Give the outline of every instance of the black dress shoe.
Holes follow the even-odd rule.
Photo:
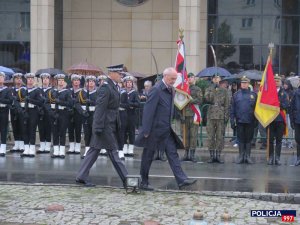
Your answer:
[[[76,183],[81,184],[87,187],[95,187],[96,185],[90,182],[80,179],[76,178],[75,182],[76,180]]]
[[[150,191],[154,191],[154,187],[150,186],[152,185],[146,184],[142,184],[141,182],[140,187],[141,190]]]
[[[178,185],[179,187],[179,189],[181,189],[188,186],[192,185],[198,181],[194,179],[187,179]]]

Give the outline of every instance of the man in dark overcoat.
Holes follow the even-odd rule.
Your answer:
[[[170,67],[165,69],[163,73],[163,79],[155,84],[155,86],[151,89],[147,100],[144,107],[143,114],[142,127],[136,140],[135,144],[144,148],[142,155],[141,166],[140,172],[142,180],[140,188],[146,190],[150,191],[154,189],[149,183],[148,179],[149,177],[149,172],[155,151],[157,150],[158,146],[165,146],[165,149],[169,164],[172,170],[179,188],[190,185],[196,182],[196,180],[189,180],[181,167],[179,157],[177,152],[177,148],[184,148],[182,143],[173,130],[171,126],[171,121],[173,117],[174,107],[174,90],[173,86],[177,78],[177,71],[173,68]]]
[[[92,135],[90,143],[90,148],[82,162],[82,163],[76,178],[76,182],[83,184],[86,186],[95,186],[95,185],[87,181],[90,169],[98,158],[99,153],[101,149],[106,149],[109,157],[112,163],[123,183],[124,188],[125,187],[126,177],[128,173],[123,162],[119,159],[117,148],[118,150],[118,137],[120,129],[119,107],[120,101],[120,97],[118,88],[118,84],[121,80],[121,75],[120,73],[123,69],[123,64],[117,65],[108,67],[109,76],[99,89],[97,94],[96,107],[95,109],[92,127]]]

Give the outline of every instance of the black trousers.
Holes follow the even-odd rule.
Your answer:
[[[121,123],[120,134],[119,133],[120,137],[118,142],[119,148],[119,150],[123,149],[123,147],[125,143],[125,134],[127,126],[127,111],[125,110],[121,111],[119,111],[120,119]]]
[[[269,138],[269,145],[270,155],[273,155],[274,153],[274,146],[273,143],[275,138],[276,145],[276,149],[277,149],[281,150],[281,146],[284,132],[284,122],[280,121],[273,121],[268,127],[269,131],[270,129],[269,133],[270,137]]]
[[[127,117],[127,124],[125,134],[125,142],[126,144],[128,139],[128,144],[134,144],[135,138],[135,131],[136,121],[136,117],[135,110],[128,110]]]
[[[83,121],[84,137],[85,142],[85,146],[89,146],[90,144],[90,142],[92,134],[92,130],[93,118],[94,112],[89,112],[89,116],[88,118],[84,118],[82,119]]]
[[[23,122],[22,115],[18,115],[20,114],[14,109],[10,111],[11,117],[12,130],[13,132],[14,140],[18,140],[19,141],[23,140]]]
[[[300,124],[295,123],[295,140],[298,146],[299,144],[300,146]]]
[[[148,181],[150,168],[152,163],[154,154],[158,147],[159,146],[165,146],[165,150],[168,161],[177,182],[179,184],[183,182],[188,178],[182,169],[177,151],[176,144],[173,136],[171,135],[165,138],[158,140],[154,137],[154,134],[151,134],[147,139],[147,144],[145,144],[149,147],[143,149],[141,164],[140,174],[142,178],[142,183],[146,185],[150,183]]]
[[[4,107],[6,108],[0,108],[0,128],[1,140],[1,144],[6,144],[7,139],[8,125],[8,117],[9,111],[8,107]]]
[[[239,142],[242,143],[251,143],[252,138],[253,140],[254,131],[254,127],[252,123],[237,123],[237,137]]]
[[[30,144],[31,145],[35,145],[36,138],[36,134],[37,126],[39,118],[39,113],[37,107],[33,108],[28,108],[28,118],[25,122],[24,120],[23,134],[24,144],[26,145]]]
[[[59,110],[58,113],[58,120],[52,119],[52,127],[53,141],[53,145],[56,146],[58,145],[65,146],[66,140],[66,132],[69,125],[69,118],[70,112],[66,109],[62,110]]]
[[[80,143],[81,141],[82,122],[82,116],[76,111],[74,111],[73,115],[69,117],[69,123],[68,130],[69,138],[69,142],[73,142]]]
[[[100,149],[98,149],[91,147],[89,151],[87,153],[84,159],[81,164],[80,168],[77,175],[77,179],[86,180],[87,180],[89,173],[90,170],[93,165],[97,159],[99,155]],[[107,150],[108,155],[114,167],[117,172],[123,183],[124,184],[126,180],[126,176],[128,175],[128,172],[122,160],[119,158],[117,150]]]
[[[40,142],[51,142],[51,119],[48,113],[45,112],[44,116],[42,117],[40,117],[38,124],[39,134],[40,138]]]

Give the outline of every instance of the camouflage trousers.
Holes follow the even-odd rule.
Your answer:
[[[224,147],[224,124],[224,120],[214,119],[209,119],[208,118],[206,127],[207,133],[207,137],[208,150],[213,150],[222,151]]]
[[[197,145],[198,131],[199,125],[194,124],[194,117],[192,116],[186,116],[185,119],[186,132],[185,139],[185,145],[186,149],[196,149]]]

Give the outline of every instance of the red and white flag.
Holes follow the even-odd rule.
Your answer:
[[[177,79],[174,85],[176,91],[174,99],[174,103],[176,107],[180,110],[181,110],[189,103],[191,99],[189,86],[187,73],[186,69],[185,54],[185,46],[183,40],[181,40],[181,39],[177,41],[178,48],[176,57],[175,68],[178,73]],[[194,123],[196,124],[200,124],[201,122],[201,112],[198,105],[191,104],[190,106],[194,113],[195,113],[194,118]]]

